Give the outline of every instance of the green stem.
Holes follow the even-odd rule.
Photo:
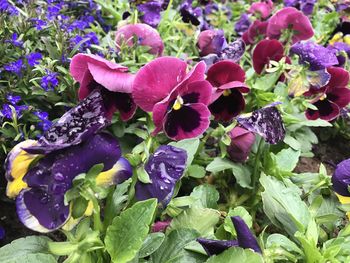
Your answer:
[[[260,164],[260,158],[262,153],[264,141],[261,137],[260,140],[258,147],[257,152],[255,159],[254,168],[252,176],[252,183],[253,191],[254,195],[255,195],[257,191],[256,187],[256,183],[258,179],[258,171]]]
[[[94,226],[94,230],[101,232],[103,231],[103,224],[101,220],[100,213],[100,207],[97,199],[95,196],[94,192],[89,188],[87,191],[88,197],[89,195],[89,200],[92,201],[93,205],[93,216]]]
[[[55,255],[61,255],[59,256],[67,255],[71,254],[78,249],[78,244],[73,244],[70,242],[49,242],[48,245],[49,251]]]

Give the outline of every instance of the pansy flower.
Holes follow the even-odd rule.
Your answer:
[[[219,55],[224,48],[226,48],[227,44],[224,34],[223,30],[205,30],[200,33],[198,37],[197,45],[200,51],[200,56],[205,56],[211,54],[215,54]]]
[[[200,62],[188,73],[186,74],[187,64],[179,59],[171,57],[161,57],[150,62],[140,69],[135,78],[133,89],[133,97],[138,106],[144,110],[153,112],[153,118],[156,128],[153,134],[156,134],[163,130],[170,139],[178,140],[195,137],[201,134],[208,128],[210,113],[207,106],[211,98],[212,86],[205,79],[204,74],[206,67],[204,62]]]
[[[321,70],[329,67],[338,64],[338,60],[334,52],[332,52],[328,49],[322,46],[310,41],[304,42],[294,44],[291,48],[290,51],[291,54],[295,54],[299,56],[299,63],[309,65],[309,70],[314,71]]]
[[[71,109],[67,112],[55,123],[47,130],[34,146],[24,148],[26,151],[31,153],[38,154],[47,153],[72,146],[80,143],[94,134],[110,123],[106,117],[106,113],[102,96],[99,90],[97,90],[92,92],[89,96],[82,101],[75,107]]]
[[[203,14],[203,10],[199,7],[195,7],[195,9],[192,5],[193,0],[185,0],[181,3],[180,8],[180,13],[184,22],[194,24],[192,25],[198,26],[202,24],[203,24],[203,20],[202,16]]]
[[[273,8],[273,3],[271,0],[267,0],[265,1],[257,2],[252,4],[249,9],[248,12],[254,14],[254,13],[258,13],[258,16],[262,18],[263,19],[265,19],[270,16],[271,13]]]
[[[244,32],[246,32],[249,27],[251,24],[251,22],[248,15],[246,14],[242,14],[238,21],[236,23],[234,27],[234,28],[236,32],[239,36],[242,36]]]
[[[292,38],[292,44],[302,40],[306,40],[310,38],[314,35],[313,29],[309,19],[304,14],[293,7],[288,7],[282,9],[275,14],[269,19],[268,23],[267,32],[267,36],[272,39],[279,39],[282,34],[284,30],[291,30]]]
[[[213,94],[212,101],[209,107],[210,111],[214,115],[216,120],[228,122],[244,110],[245,106],[245,101],[242,94],[249,92],[249,88],[244,84],[245,78],[245,73],[241,67],[237,64],[233,62],[227,60],[223,60],[215,64],[209,68],[207,75],[207,79],[216,89]]]
[[[104,183],[98,184],[97,178],[107,176],[111,183],[119,183],[131,177],[132,171],[130,164],[125,159],[121,158],[121,152],[118,142],[111,135],[105,134],[96,134],[88,140],[78,145],[72,146],[63,150],[56,151],[44,156],[31,168],[26,173],[23,178],[25,186],[16,198],[17,213],[21,222],[26,226],[32,230],[44,233],[53,231],[63,226],[70,218],[70,205],[64,203],[64,194],[71,188],[73,179],[79,174],[88,172],[90,168],[97,164],[104,163],[104,175],[98,175],[96,179],[97,185],[106,186],[105,180],[99,179]]]
[[[151,198],[157,198],[159,203],[164,207],[170,202],[177,182],[182,176],[186,168],[187,154],[185,150],[169,145],[161,145],[149,158],[144,167],[145,170],[149,176],[151,183],[146,184],[139,181],[136,183],[135,190],[135,195],[138,200],[145,200]]]
[[[164,45],[162,40],[158,32],[153,28],[146,24],[130,24],[122,27],[117,30],[116,35],[116,43],[120,46],[124,42],[129,46],[137,45],[146,46],[150,48],[149,53],[154,55],[161,56],[164,49]],[[134,42],[136,38],[136,43]]]
[[[280,103],[273,103],[262,108],[252,112],[249,117],[243,117],[241,116],[237,118],[238,123],[247,130],[258,134],[263,137],[265,141],[271,144],[276,144],[284,139],[285,135],[285,130],[281,115],[276,106],[276,105]]]
[[[247,225],[242,218],[238,216],[233,216],[235,217],[231,217],[232,222],[235,228],[237,235],[237,240],[213,240],[209,239],[199,238],[197,240],[202,246],[208,255],[209,256],[219,254],[231,247],[240,247],[246,249],[251,249],[258,253],[262,253],[261,249],[256,239],[252,233]]]
[[[86,54],[77,54],[72,58],[70,66],[70,73],[76,81],[80,82],[79,93],[79,99],[85,99],[94,89],[100,89],[102,93],[104,101],[104,106],[106,109],[108,118],[111,118],[115,111],[119,111],[121,116],[122,120],[129,120],[134,114],[136,110],[136,106],[131,97],[133,79],[135,76],[128,72],[128,68],[111,62],[96,55]]]
[[[350,193],[348,189],[350,184],[350,159],[346,159],[338,164],[332,176],[332,182],[334,191],[339,195],[346,197],[350,197]]]
[[[248,157],[252,147],[255,141],[255,134],[241,127],[237,126],[231,130],[228,134],[231,140],[230,144],[227,148],[227,152],[231,160],[235,161],[236,162],[244,162],[246,161]]]
[[[316,0],[284,0],[284,5],[287,7],[294,7],[300,10],[306,15],[311,15],[313,12],[314,6],[316,2]]]
[[[327,85],[319,89],[311,87],[309,91],[304,94],[306,97],[314,96],[311,102],[318,110],[311,109],[307,109],[306,113],[306,117],[311,120],[315,120],[319,118],[325,120],[330,121],[334,119],[339,116],[341,109],[347,106],[350,102],[350,90],[347,86],[349,82],[349,73],[345,70],[341,68],[337,67],[330,67],[326,69],[331,76],[331,77]]]
[[[261,41],[256,45],[256,46],[253,52],[253,66],[256,73],[261,74],[265,67],[269,66],[270,61],[280,61],[284,56],[284,49],[282,44],[278,41],[274,39],[270,40],[266,39]]]
[[[260,37],[260,39],[265,38],[268,24],[269,23],[265,21],[255,20],[249,27],[247,31],[246,30],[242,36],[243,41],[248,45],[249,44],[254,44]]]
[[[162,10],[162,3],[158,1],[148,1],[148,2],[141,4],[137,5],[137,10],[143,15],[139,16],[143,23],[147,24],[153,27],[157,27],[161,19],[161,17],[160,13]]]

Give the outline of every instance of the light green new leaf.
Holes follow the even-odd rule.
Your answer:
[[[279,153],[278,153],[275,155],[276,159],[276,163],[279,169],[283,171],[285,171],[292,172],[296,166],[298,162],[300,155],[300,151],[296,151],[290,148],[289,148],[281,150]]]
[[[200,142],[198,138],[193,138],[195,139],[187,139],[176,142],[172,142],[168,144],[183,149],[187,152],[187,166],[191,165],[192,162],[199,146],[199,144]]]
[[[165,238],[165,235],[161,232],[158,232],[154,233],[150,233],[145,240],[139,252],[139,258],[143,258],[148,256],[150,255],[160,247]]]
[[[157,199],[149,199],[149,200],[138,202],[128,209],[121,213],[121,215],[115,218],[112,223],[107,229],[105,240],[106,248],[111,257],[113,262],[118,263],[125,263],[133,259],[137,253],[141,248],[143,243],[146,238],[149,231],[149,226],[151,223],[156,209],[157,203]]]
[[[203,166],[197,165],[190,165],[188,168],[187,172],[188,176],[195,178],[203,178],[205,176],[206,172]]]
[[[196,198],[202,206],[204,208],[211,208],[216,209],[217,207],[217,202],[219,199],[219,193],[215,188],[214,186],[210,185],[201,185],[194,188],[190,196]]]
[[[206,262],[207,263],[264,263],[263,259],[260,254],[256,253],[249,249],[245,249],[238,247],[233,247],[231,248],[226,250],[220,254],[219,255],[215,255],[209,258]]]
[[[48,237],[40,236],[29,236],[27,237],[18,239],[0,248],[0,262],[3,263],[53,263],[57,262],[56,258],[53,255],[49,254],[48,246],[48,242],[51,241]]]

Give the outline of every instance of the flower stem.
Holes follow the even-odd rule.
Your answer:
[[[264,142],[262,138],[261,137],[258,146],[257,153],[255,159],[254,168],[252,176],[252,182],[253,192],[255,195],[257,191],[256,187],[256,183],[258,179],[259,176],[258,171],[259,167],[261,162],[260,163],[260,158],[262,153]]]

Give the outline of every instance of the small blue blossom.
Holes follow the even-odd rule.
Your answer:
[[[15,46],[18,47],[23,47],[23,41],[19,40],[18,39],[18,35],[17,33],[13,33],[11,36],[11,40],[5,40],[6,43],[10,43]]]
[[[62,6],[63,8],[63,3],[59,3],[54,5],[48,6],[47,11],[47,19],[50,20],[56,19],[57,17],[60,13]]]
[[[47,22],[43,20],[35,18],[32,18],[30,21],[33,23],[37,31],[38,30],[42,30],[47,24]]]
[[[35,117],[36,116],[41,120],[47,120],[48,118],[48,113],[43,111],[37,111],[35,112],[34,113]]]
[[[19,60],[12,62],[9,63],[4,65],[4,69],[9,72],[16,73],[14,74],[20,75],[21,71],[23,67],[23,63],[22,59],[19,59]]]
[[[18,103],[21,99],[21,98],[20,96],[16,96],[12,94],[8,94],[7,97],[6,97],[9,102],[14,105]]]
[[[58,85],[58,78],[57,80],[58,73],[52,72],[47,71],[47,75],[43,76],[41,79],[41,86],[45,91],[52,90]]]
[[[52,125],[52,123],[49,119],[48,121],[48,113],[43,111],[37,111],[33,113],[35,114],[33,115],[37,116],[40,120],[40,122],[38,124],[39,128],[44,131],[48,130]]]
[[[0,114],[4,117],[8,119],[13,119],[12,116],[12,109],[11,109],[10,104],[3,104],[3,107],[1,111],[0,110]],[[15,105],[11,105],[13,107],[14,107],[17,117],[18,118],[20,118],[22,114],[22,111],[24,111],[28,109],[28,106],[24,105],[17,106]]]
[[[11,4],[6,0],[0,0],[0,13],[6,13],[10,15],[11,16],[17,16],[19,13],[16,7]]]
[[[93,32],[89,32],[91,33],[88,33],[83,36],[77,35],[74,37],[70,39],[71,47],[73,48],[83,40],[86,39],[86,41],[80,45],[82,46],[79,47],[79,51],[84,51],[89,48],[90,48],[92,44],[98,45],[99,43],[99,41],[96,34]]]
[[[34,66],[39,64],[41,59],[42,59],[42,54],[38,52],[33,52],[35,53],[30,53],[30,54],[26,56],[28,63],[31,67],[35,67]]]

